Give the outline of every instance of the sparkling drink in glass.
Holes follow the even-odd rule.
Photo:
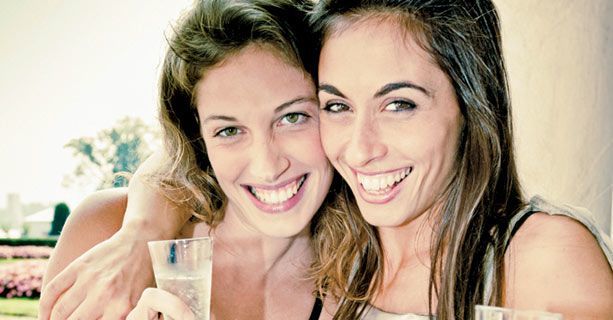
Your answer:
[[[157,287],[176,295],[191,308],[197,320],[210,320],[211,285],[212,267],[212,239],[208,237],[197,238],[156,241],[148,242]]]

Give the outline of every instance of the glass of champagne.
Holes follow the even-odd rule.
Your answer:
[[[475,320],[562,320],[563,318],[561,314],[542,311],[526,310],[520,310],[507,308],[477,305],[475,308]]]
[[[197,320],[210,320],[211,285],[212,267],[212,255],[213,243],[211,237],[155,241],[148,242],[157,287],[176,295],[191,308]]]

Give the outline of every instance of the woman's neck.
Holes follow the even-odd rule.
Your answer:
[[[227,319],[231,318],[238,319],[285,319],[292,318],[291,314],[308,314],[313,302],[312,292],[315,288],[307,276],[307,271],[313,257],[311,249],[309,228],[307,227],[295,236],[286,238],[266,236],[242,221],[237,214],[228,209],[223,220],[213,231],[203,222],[195,224],[182,236],[205,236],[210,235],[214,237],[213,274],[211,312],[216,318]]]
[[[393,273],[399,270],[413,265],[416,263],[425,263],[429,266],[431,242],[433,233],[433,227],[426,214],[422,214],[421,216],[407,224],[396,227],[377,227],[383,252],[385,271],[387,273]]]
[[[215,246],[222,251],[228,254],[229,258],[235,259],[239,257],[241,264],[253,266],[257,266],[262,273],[267,274],[276,270],[276,266],[283,265],[286,270],[287,268],[286,262],[296,266],[300,265],[300,269],[305,270],[304,266],[309,266],[312,256],[309,227],[308,225],[297,235],[290,237],[272,237],[264,234],[249,225],[229,206],[224,217],[224,221],[210,233],[215,237]]]
[[[415,219],[401,226],[391,227],[377,227],[383,254],[383,278],[376,292],[373,305],[385,311],[402,314],[406,313],[427,314],[429,309],[428,291],[430,282],[431,262],[430,255],[431,244],[434,228],[429,212],[425,212]]]

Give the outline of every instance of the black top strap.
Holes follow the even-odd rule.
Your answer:
[[[523,216],[522,215],[512,227],[511,231],[506,243],[505,248],[505,252],[506,252],[513,237],[517,232],[523,224],[532,214],[536,213],[536,211],[528,211],[530,212],[526,212]]]
[[[319,295],[317,295],[310,315],[309,318],[309,320],[318,320],[320,316],[323,306],[323,302]]]

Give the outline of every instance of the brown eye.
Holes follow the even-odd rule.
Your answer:
[[[397,100],[399,101],[394,101],[385,106],[385,110],[395,112],[410,111],[416,108],[417,107],[415,103],[408,101],[403,101]]]
[[[338,113],[346,111],[350,110],[349,109],[349,107],[347,105],[339,103],[329,103],[328,105],[327,103],[323,109],[324,111],[332,113]]]

